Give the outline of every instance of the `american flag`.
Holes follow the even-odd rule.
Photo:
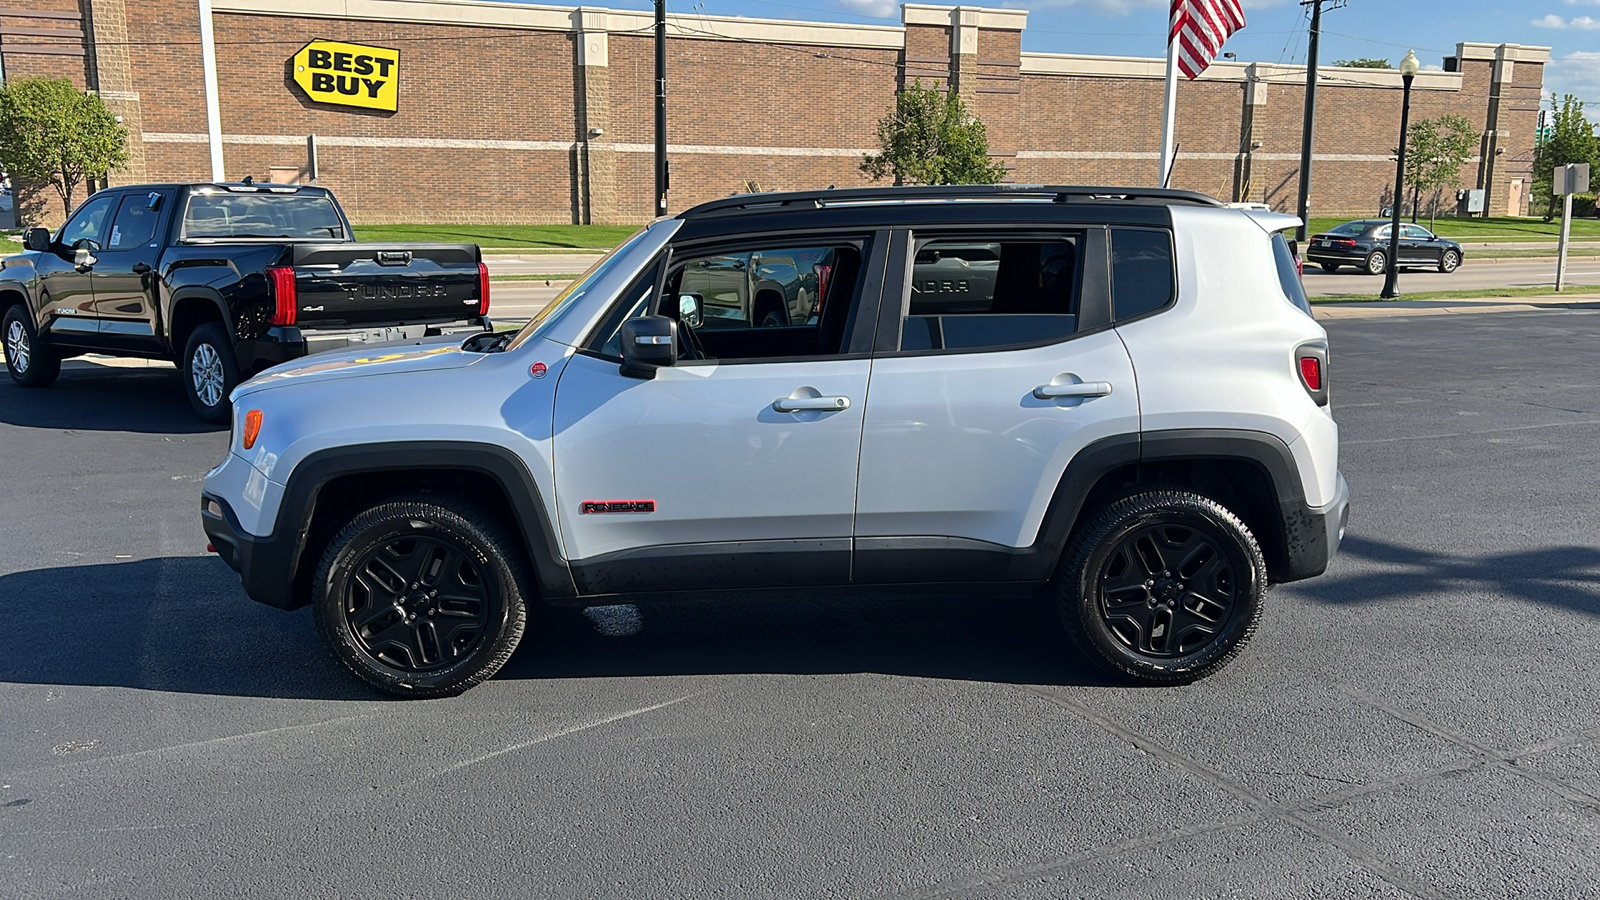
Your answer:
[[[1199,76],[1211,63],[1228,37],[1245,26],[1246,22],[1239,0],[1172,0],[1169,44],[1176,43],[1178,67],[1190,81]]]

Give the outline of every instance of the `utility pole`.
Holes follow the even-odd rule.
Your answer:
[[[1318,59],[1322,5],[1330,0],[1301,0],[1300,5],[1312,7],[1309,33],[1304,112],[1297,211],[1302,223],[1297,230],[1297,241],[1303,245],[1308,235],[1309,210],[1308,203],[1311,175]],[[1336,8],[1343,5],[1343,0],[1331,0]]]
[[[656,80],[655,129],[655,170],[656,216],[667,215],[667,193],[668,187],[666,125],[666,13],[665,0],[655,0],[655,58]]]

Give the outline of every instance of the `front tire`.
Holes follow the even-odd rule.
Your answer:
[[[1056,581],[1058,611],[1071,640],[1086,657],[1113,674],[1146,685],[1187,684],[1216,672],[1242,650],[1258,624],[1267,584],[1265,560],[1252,533],[1237,516],[1212,499],[1183,490],[1162,490],[1133,495],[1109,505],[1072,539]]]
[[[1446,250],[1442,256],[1439,266],[1439,271],[1443,273],[1450,273],[1456,270],[1461,264],[1461,257],[1460,253],[1454,250]]]
[[[227,423],[231,414],[230,392],[242,381],[232,345],[221,325],[209,323],[197,327],[188,339],[184,353],[182,371],[186,392],[196,414],[204,421],[215,424]]]
[[[385,693],[410,698],[454,696],[493,676],[513,654],[526,628],[528,594],[519,569],[510,561],[522,558],[513,537],[485,512],[467,505],[455,511],[423,500],[407,499],[383,503],[357,515],[329,543],[315,575],[311,605],[317,630],[337,658],[361,680]]]
[[[1330,273],[1336,272],[1340,266],[1336,263],[1329,263],[1325,262],[1319,264],[1323,271]]]
[[[1387,255],[1382,251],[1373,251],[1367,258],[1365,264],[1365,271],[1371,275],[1381,275],[1385,274],[1387,266]]]
[[[15,384],[25,388],[39,388],[51,386],[59,376],[61,359],[51,348],[41,345],[28,315],[22,306],[14,305],[7,309],[0,323],[0,336],[7,369]]]

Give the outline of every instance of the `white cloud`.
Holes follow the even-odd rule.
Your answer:
[[[1580,16],[1567,20],[1556,14],[1548,14],[1540,19],[1532,20],[1531,24],[1536,27],[1554,29],[1600,30],[1600,20],[1589,16]]]
[[[895,0],[838,0],[838,5],[845,10],[866,16],[882,18],[899,19],[899,3]]]
[[[1567,5],[1595,5],[1600,6],[1600,0],[1566,0]]]
[[[1551,60],[1546,69],[1545,94],[1555,93],[1558,98],[1572,93],[1585,103],[1585,113],[1593,120],[1600,111],[1600,52],[1576,51]]]

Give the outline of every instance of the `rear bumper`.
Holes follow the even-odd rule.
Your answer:
[[[294,326],[273,326],[254,340],[240,341],[235,347],[240,368],[251,371],[320,352],[370,344],[419,339],[444,334],[469,334],[492,330],[492,325],[488,317],[474,317],[469,320],[404,326],[375,326],[367,328],[303,330]]]
[[[295,597],[292,581],[294,546],[281,536],[260,538],[248,534],[240,527],[237,517],[227,502],[214,495],[203,492],[201,500],[202,527],[219,557],[238,573],[248,596],[255,601],[281,609],[290,610],[306,605],[307,599]]]
[[[1350,508],[1350,494],[1348,484],[1342,473],[1338,472],[1334,500],[1322,508],[1296,505],[1293,509],[1283,509],[1287,558],[1287,569],[1277,581],[1293,581],[1313,577],[1325,571],[1343,538],[1348,523]]]

